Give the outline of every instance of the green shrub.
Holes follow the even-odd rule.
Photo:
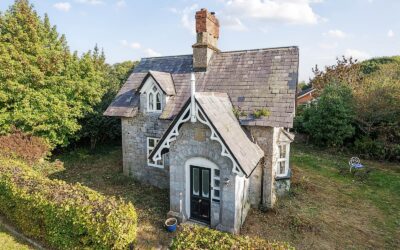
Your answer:
[[[387,159],[391,159],[399,161],[400,159],[400,144],[390,143],[379,138],[378,139],[374,139],[365,136],[356,139],[354,145],[354,151],[356,152],[364,158],[369,158],[383,160]]]
[[[51,180],[42,176],[23,163],[15,160],[0,158],[0,212],[26,235],[37,239],[56,249],[127,249],[129,245],[135,241],[136,237],[137,219],[135,210],[132,204],[124,202],[113,197],[106,197],[90,189],[79,184],[72,185],[60,180]]]
[[[355,128],[353,125],[355,115],[351,89],[345,85],[334,82],[326,86],[317,102],[304,110],[303,123],[304,130],[308,133],[315,144],[323,146],[340,147],[343,145],[346,139],[352,138],[355,132]]]
[[[292,247],[287,243],[275,242],[270,242],[254,237],[241,236],[237,236],[227,233],[220,232],[212,229],[195,225],[193,226],[185,225],[182,230],[172,242],[171,249],[272,249],[276,250],[291,249],[295,249]]]
[[[255,110],[254,113],[254,117],[257,118],[264,117],[268,117],[270,115],[270,111],[266,108],[260,108],[262,109]]]

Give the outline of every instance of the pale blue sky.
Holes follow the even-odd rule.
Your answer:
[[[224,51],[297,45],[300,49],[300,80],[307,80],[312,75],[311,68],[316,64],[321,66],[334,63],[337,56],[344,55],[352,55],[361,59],[372,57],[400,54],[400,0],[213,0],[156,0],[139,1],[133,0],[31,0],[40,16],[47,12],[53,25],[57,25],[59,32],[66,34],[70,48],[82,52],[93,48],[96,43],[105,50],[107,61],[113,63],[128,60],[138,60],[142,57],[162,55],[171,55],[190,54],[192,50],[191,45],[195,42],[194,27],[194,11],[204,7],[216,12],[221,24],[219,48]],[[4,11],[14,0],[0,0],[0,11]]]

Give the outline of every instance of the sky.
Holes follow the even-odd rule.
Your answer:
[[[58,32],[66,35],[70,48],[81,53],[93,48],[96,44],[104,49],[108,64],[130,60],[139,60],[144,57],[190,54],[195,40],[194,17],[196,11],[203,8],[216,12],[216,16],[220,21],[220,38],[218,42],[219,49],[223,51],[289,46],[298,46],[300,51],[299,79],[307,81],[312,75],[312,69],[316,64],[321,68],[335,63],[337,57],[344,55],[363,60],[373,57],[400,55],[400,0],[212,0],[145,0],[31,0],[40,15],[48,14],[52,24],[57,26]],[[14,0],[0,0],[0,11],[4,12]]]

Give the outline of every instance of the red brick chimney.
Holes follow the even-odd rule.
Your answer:
[[[195,71],[205,71],[213,53],[219,51],[217,44],[219,36],[219,21],[215,16],[215,12],[209,12],[204,8],[199,11],[197,11],[195,17],[196,21],[196,25],[197,41],[193,46],[193,67]]]

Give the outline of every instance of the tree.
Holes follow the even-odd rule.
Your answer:
[[[303,123],[304,129],[310,136],[314,143],[323,146],[341,147],[346,139],[350,138],[354,135],[355,129],[353,125],[354,115],[353,99],[351,89],[347,86],[343,84],[334,82],[325,86],[318,101],[304,110]]]
[[[360,72],[360,64],[355,60],[351,57],[347,58],[343,55],[341,59],[337,58],[336,61],[337,61],[335,65],[327,66],[326,65],[325,70],[320,70],[317,65],[313,68],[314,78],[310,79],[310,83],[316,90],[315,95],[318,96],[321,94],[326,85],[328,85],[333,82],[338,82],[347,84],[351,89],[356,88],[361,81],[363,76]]]
[[[373,65],[375,69],[369,72],[364,79],[362,84],[358,88],[354,90],[354,95],[357,103],[356,108],[356,118],[358,127],[360,131],[356,144],[358,151],[368,156],[381,159],[395,159],[400,160],[400,66],[400,61],[392,61],[391,63],[375,64],[377,63],[367,65]]]
[[[80,128],[78,120],[92,111],[92,106],[98,103],[103,93],[101,85],[104,80],[104,76],[98,65],[98,59],[95,53],[89,52],[80,57],[75,53],[71,54],[67,45],[65,36],[59,36],[55,26],[51,26],[47,14],[42,21],[28,0],[16,0],[14,4],[6,11],[0,15],[0,134],[7,134],[14,127],[25,132],[30,132],[46,139],[53,147],[57,145],[66,146]]]
[[[107,67],[107,72],[106,80],[101,88],[106,91],[105,92],[100,103],[95,106],[92,112],[86,115],[80,122],[82,129],[79,134],[79,138],[82,140],[86,139],[90,141],[91,149],[95,148],[98,142],[102,142],[120,137],[121,133],[121,126],[118,118],[102,116],[106,109],[113,100],[115,96],[132,71],[135,63],[130,61],[125,62],[119,63]]]

